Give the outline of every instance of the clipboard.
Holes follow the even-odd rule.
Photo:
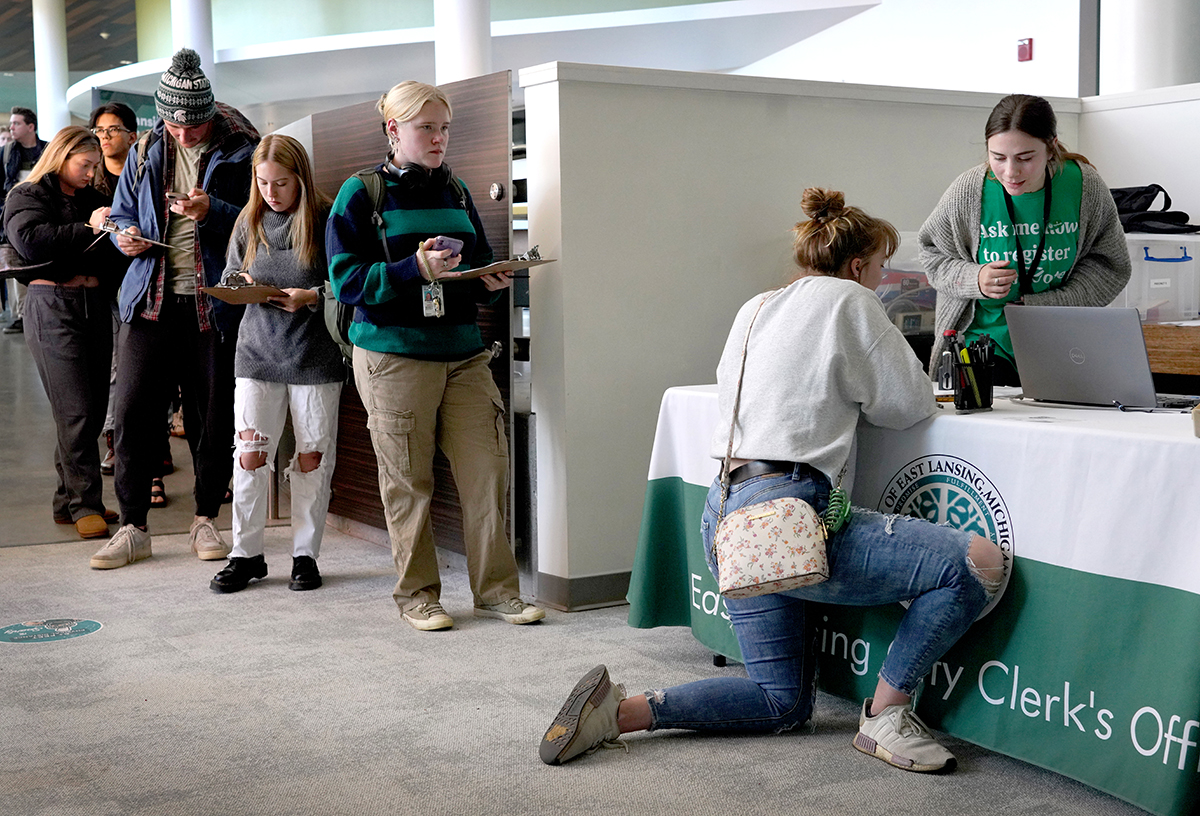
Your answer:
[[[528,269],[534,266],[552,262],[557,259],[536,259],[530,260],[510,259],[504,261],[500,261],[478,268],[465,270],[461,274],[456,272],[442,275],[436,279],[441,282],[450,282],[475,279],[487,274],[493,274],[501,272],[514,272]]]
[[[286,297],[286,293],[276,287],[257,285],[245,285],[234,287],[223,286],[209,287],[202,287],[203,292],[224,302],[237,305],[264,303],[271,297]]]
[[[154,245],[170,249],[170,245],[139,235],[132,235],[125,232],[120,228],[110,219],[106,219],[100,228],[102,233],[108,233],[120,236],[120,235],[145,242]]]

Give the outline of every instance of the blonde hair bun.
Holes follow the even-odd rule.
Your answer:
[[[840,217],[845,213],[845,198],[843,192],[814,187],[803,190],[801,206],[803,213],[809,218],[819,223]]]

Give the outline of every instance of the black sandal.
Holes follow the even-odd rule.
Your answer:
[[[153,508],[161,508],[166,506],[168,502],[167,496],[165,492],[165,485],[162,478],[153,478],[150,493],[150,506]]]

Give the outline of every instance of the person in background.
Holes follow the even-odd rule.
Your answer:
[[[373,219],[376,209],[364,180],[354,175],[340,188],[329,219],[326,238],[332,288],[338,299],[357,308],[350,333],[355,381],[366,410],[373,447],[379,462],[380,490],[398,578],[393,596],[406,622],[421,631],[449,629],[454,623],[440,603],[441,586],[430,514],[435,449],[440,447],[448,457],[461,502],[464,537],[475,615],[524,625],[544,618],[544,611],[521,600],[517,567],[505,530],[509,458],[501,397],[493,380],[477,320],[477,303],[493,302],[512,279],[492,273],[475,280],[454,281],[455,271],[485,266],[494,258],[470,194],[445,163],[452,110],[447,96],[435,86],[409,81],[394,86],[378,102],[390,146],[388,159],[374,171],[384,191],[383,216],[385,250]],[[462,241],[461,250],[434,248],[439,235]]]
[[[137,139],[136,116],[133,110],[123,103],[109,102],[94,109],[90,115],[89,128],[99,141],[104,159],[94,174],[93,185],[111,201],[131,148]],[[113,448],[115,391],[117,355],[116,337],[120,323],[115,297],[111,302],[114,338],[108,404],[103,430],[107,451],[101,463],[101,472],[105,475],[112,475],[115,467],[115,453]],[[121,272],[129,266],[126,260]]]
[[[101,160],[101,147],[95,136],[83,127],[67,127],[57,133],[25,180],[9,191],[4,212],[5,233],[14,249],[30,264],[39,264],[21,277],[27,286],[25,338],[41,378],[58,435],[54,457],[58,483],[51,506],[55,522],[74,525],[79,536],[86,539],[107,536],[109,523],[117,518],[104,507],[97,439],[103,421],[112,341],[110,301],[120,278],[121,257],[98,229],[109,213],[108,199],[90,185]]]
[[[315,589],[323,583],[317,566],[334,468],[339,400],[346,369],[341,352],[325,327],[323,289],[327,279],[324,232],[330,201],[315,186],[309,157],[301,143],[288,136],[271,134],[259,143],[252,160],[254,177],[249,202],[238,217],[227,255],[226,281],[276,287],[284,293],[248,306],[239,330],[235,369],[236,381],[234,406],[233,547],[229,562],[209,583],[215,592],[237,592],[268,574],[263,548],[269,477],[290,405],[297,452],[287,470],[290,482],[293,553],[290,588],[299,591]]]
[[[864,606],[911,600],[882,666],[874,695],[863,702],[854,748],[897,767],[922,773],[953,769],[957,760],[937,742],[913,711],[912,696],[932,666],[964,633],[1001,587],[1005,571],[1003,551],[986,538],[912,517],[887,516],[854,506],[846,523],[827,535],[829,580],[809,587],[753,597],[723,599],[749,677],[720,677],[628,697],[601,664],[579,680],[543,737],[538,751],[543,762],[555,766],[618,740],[620,734],[640,730],[685,729],[711,734],[777,733],[794,729],[810,719],[815,699],[816,643],[808,602]],[[859,418],[883,427],[905,429],[934,415],[938,409],[921,365],[875,295],[885,262],[900,244],[893,226],[845,204],[842,193],[810,187],[803,192],[802,210],[809,219],[795,226],[794,258],[799,269],[789,286],[753,298],[738,311],[717,369],[720,415],[711,446],[714,457],[726,456],[737,400],[737,430],[727,474],[717,476],[708,494],[701,522],[706,559],[715,578],[718,574],[714,542],[719,518],[744,506],[777,498],[801,499],[823,514],[836,487],[852,492],[842,480],[851,461]],[[748,332],[744,377],[740,366]]]
[[[942,352],[948,348],[944,331],[954,329],[965,346],[987,334],[995,343],[995,385],[1020,385],[1004,311],[1006,304],[1053,306],[1105,306],[1112,302],[1128,283],[1132,267],[1115,203],[1106,183],[1083,155],[1068,152],[1058,139],[1056,117],[1050,104],[1041,97],[1017,94],[1004,97],[990,113],[984,131],[987,147],[986,162],[959,175],[918,232],[920,259],[937,294],[933,351],[928,369],[935,380]]]
[[[250,159],[260,136],[241,112],[216,102],[196,52],[181,48],[163,74],[154,96],[159,119],[120,176],[111,218],[123,232],[112,239],[132,261],[118,295],[121,321],[117,382],[114,484],[121,509],[121,530],[90,559],[94,569],[114,569],[151,556],[151,539],[147,525],[153,462],[160,449],[164,396],[174,385],[181,387],[195,477],[195,515],[189,534],[190,548],[202,560],[224,559],[231,551],[214,524],[233,471],[228,444],[233,435],[233,364],[237,326],[243,309],[213,300],[201,288],[218,284],[225,266],[225,254],[235,220],[249,197]]]
[[[7,195],[17,184],[26,179],[41,156],[47,143],[37,137],[37,117],[34,111],[26,107],[14,106],[10,113],[10,127],[11,143],[5,146],[0,154],[0,169],[3,173],[0,209],[2,209]],[[23,314],[25,286],[14,277],[8,280],[8,298],[12,322],[1,330],[6,334],[17,334],[23,332]],[[21,265],[0,227],[0,261],[5,269],[11,269]]]
[[[12,135],[9,128],[6,124],[5,126],[0,126],[0,148],[12,142]]]

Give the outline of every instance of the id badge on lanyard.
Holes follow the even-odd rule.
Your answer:
[[[423,313],[425,317],[434,317],[439,318],[445,315],[443,287],[440,282],[435,281],[422,287]]]

